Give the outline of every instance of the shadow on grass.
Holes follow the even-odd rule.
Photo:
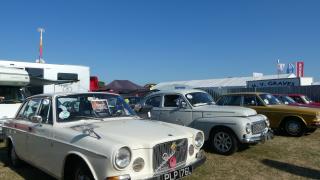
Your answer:
[[[319,170],[303,167],[287,163],[277,161],[266,159],[265,159],[261,161],[264,165],[277,169],[283,171],[296,175],[307,178],[314,179],[320,179],[320,172]]]
[[[30,180],[36,179],[47,180],[54,180],[54,178],[48,175],[40,170],[25,163],[22,164],[22,167],[18,168],[14,168],[12,167],[8,164],[9,160],[8,161],[7,151],[5,147],[0,146],[0,169],[3,168],[10,168],[12,171],[8,171],[2,172],[5,173],[12,173],[12,172],[16,173],[22,177],[23,179]],[[1,168],[1,164],[4,164],[4,166],[2,167]],[[9,174],[8,176],[10,176]]]

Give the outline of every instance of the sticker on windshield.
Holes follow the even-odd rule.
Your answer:
[[[93,100],[92,99],[91,104],[93,111],[98,112],[103,112],[107,110],[108,110],[108,105],[106,100]]]
[[[264,99],[264,102],[268,105],[269,104],[269,100],[268,99]]]
[[[44,105],[49,105],[50,101],[48,99],[44,99],[42,103]]]
[[[59,118],[62,119],[66,119],[70,117],[70,112],[69,112],[65,110],[59,113]]]
[[[193,99],[193,96],[191,94],[187,94],[186,98],[187,97],[189,99]]]

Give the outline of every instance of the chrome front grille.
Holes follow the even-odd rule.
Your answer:
[[[160,144],[157,145],[153,147],[153,166],[155,173],[160,173],[174,167],[170,167],[170,160],[175,159],[175,166],[178,166],[185,163],[187,158],[188,140],[186,139],[181,139],[179,140],[178,140],[167,142]]]
[[[256,122],[252,124],[252,134],[258,134],[263,132],[267,126],[265,121],[258,121],[260,122]]]

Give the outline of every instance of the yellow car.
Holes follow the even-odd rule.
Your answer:
[[[293,106],[288,106],[281,103],[277,98],[272,95],[268,93],[248,92],[241,93],[233,93],[222,95],[217,101],[217,105],[242,106],[248,107],[256,110],[259,114],[263,114],[269,118],[271,128],[285,131],[288,135],[295,136],[301,136],[307,132],[314,132],[320,125],[320,108],[313,108]]]

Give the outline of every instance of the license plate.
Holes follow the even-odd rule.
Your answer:
[[[163,174],[161,179],[166,180],[173,180],[180,179],[186,176],[188,176],[192,174],[192,170],[193,170],[191,166],[189,166],[184,168],[176,170],[175,170],[169,173]]]

